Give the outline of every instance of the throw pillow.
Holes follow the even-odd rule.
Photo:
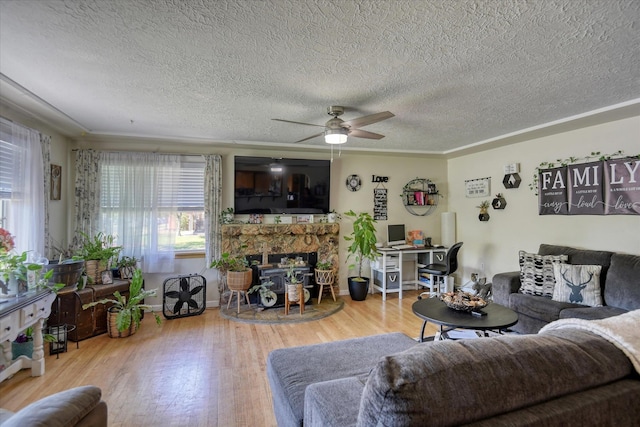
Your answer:
[[[602,306],[602,299],[600,285],[600,281],[601,265],[586,265],[554,264],[554,271],[556,283],[552,299],[561,302],[567,302],[590,306]]]
[[[565,263],[568,261],[568,255],[540,255],[526,252],[521,250],[519,253],[520,275],[521,281],[520,293],[545,297],[552,298],[554,290],[555,284],[554,264]]]

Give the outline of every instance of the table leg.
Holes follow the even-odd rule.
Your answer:
[[[34,345],[33,349],[31,367],[31,376],[40,376],[44,374],[45,370],[45,364],[43,343],[42,328],[44,321],[43,319],[39,319],[33,326],[33,343]]]
[[[427,323],[427,322],[425,319],[421,328],[420,338],[420,342],[424,342],[424,333]]]

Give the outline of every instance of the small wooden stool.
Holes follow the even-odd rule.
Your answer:
[[[244,291],[231,289],[231,293],[229,296],[228,304],[227,305],[227,309],[229,309],[230,304],[233,297],[234,292],[238,293],[237,294],[237,312],[239,315],[240,311],[240,303],[242,295],[243,294],[244,294],[247,304],[251,305],[250,304],[250,301],[248,296],[248,292]]]
[[[305,306],[303,286],[302,283],[298,283],[296,288],[297,290],[297,300],[290,299],[288,289],[285,293],[285,315],[289,315],[289,308],[291,304],[298,304],[300,307],[300,315],[304,314],[304,306]]]
[[[318,304],[320,304],[324,289],[324,286],[328,286],[331,291],[331,294],[335,303],[336,299],[335,293],[333,288],[333,284],[335,276],[333,270],[316,270],[316,282],[319,286]]]

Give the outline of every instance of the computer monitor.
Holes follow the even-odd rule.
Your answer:
[[[398,225],[387,225],[387,241],[388,241],[387,245],[389,246],[406,244],[406,239],[405,224],[400,224]]]

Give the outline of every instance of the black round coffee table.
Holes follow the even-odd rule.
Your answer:
[[[424,332],[427,322],[431,322],[439,325],[439,332],[438,339],[443,339],[447,338],[446,333],[455,329],[465,329],[486,331],[492,330],[495,331],[501,331],[517,323],[518,319],[517,313],[510,309],[495,303],[491,303],[482,309],[485,315],[481,316],[476,316],[468,312],[458,311],[452,309],[448,307],[438,298],[429,298],[416,301],[412,307],[414,313],[419,317],[424,320],[421,330],[420,341],[425,341]]]

